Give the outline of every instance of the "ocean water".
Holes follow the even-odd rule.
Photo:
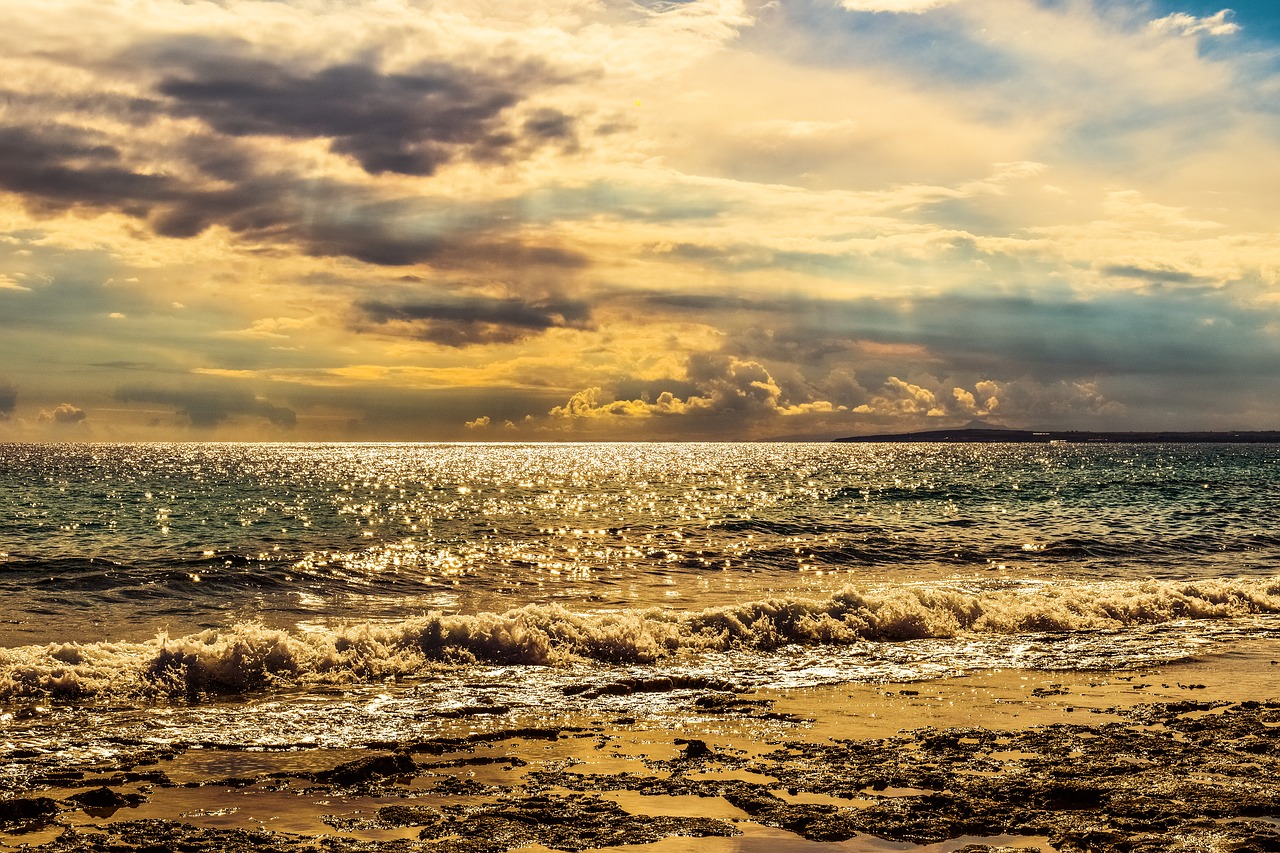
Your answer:
[[[432,720],[487,713],[654,713],[679,707],[698,691],[931,678],[989,668],[1116,669],[1221,654],[1237,643],[1280,636],[1280,447],[1264,445],[811,444],[276,444],[0,445],[0,712],[18,749],[58,751],[70,731],[84,733],[75,748],[110,751],[139,739],[234,745],[360,745],[420,733]]]

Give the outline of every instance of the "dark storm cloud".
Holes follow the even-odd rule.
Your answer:
[[[0,127],[0,187],[19,194],[43,207],[65,208],[80,205],[117,208],[132,215],[139,215],[159,203],[174,199],[181,191],[172,179],[161,175],[139,173],[125,165],[120,151],[92,131],[55,124],[35,130],[18,126]]]
[[[315,256],[346,256],[377,265],[406,265],[429,262],[438,267],[585,266],[585,257],[557,246],[534,246],[509,234],[524,216],[514,205],[457,203],[444,210],[410,198],[387,198],[382,190],[332,179],[303,177],[286,161],[268,161],[255,145],[238,137],[259,136],[327,140],[334,151],[352,156],[367,172],[429,175],[451,161],[512,161],[551,144],[570,151],[577,145],[576,118],[554,109],[520,109],[530,94],[566,81],[541,65],[496,62],[481,71],[435,62],[401,73],[382,73],[372,60],[308,69],[250,55],[246,43],[189,36],[150,43],[119,60],[131,68],[142,58],[157,70],[156,99],[105,96],[66,104],[60,121],[27,120],[24,106],[0,130],[0,189],[18,194],[35,212],[85,208],[116,211],[147,222],[158,235],[185,239],[216,225],[259,242],[293,245]],[[116,138],[75,117],[108,114],[142,128],[165,114],[202,120],[206,129],[188,122],[186,135],[169,137],[164,150],[156,150],[145,133]]]
[[[178,238],[193,237],[215,225],[220,225],[236,233],[259,237],[277,237],[296,241],[302,236],[296,225],[304,216],[303,199],[298,195],[301,188],[291,178],[280,176],[253,176],[226,190],[209,190],[193,187],[173,203],[154,207],[147,217],[158,235]]]
[[[211,428],[233,416],[240,415],[262,418],[277,426],[290,427],[295,426],[296,418],[293,410],[273,404],[246,391],[226,388],[202,389],[169,389],[140,385],[119,387],[115,397],[123,403],[146,403],[173,407],[177,413],[188,418],[192,426],[198,428]]]
[[[38,110],[42,115],[77,113],[96,115],[108,115],[140,125],[164,114],[163,105],[155,99],[123,95],[109,92],[55,93],[43,89],[33,92],[10,90],[0,90],[0,105],[21,110]]]
[[[150,50],[166,70],[156,90],[172,99],[174,114],[200,119],[230,137],[255,135],[330,139],[333,151],[353,156],[367,172],[432,175],[444,164],[459,157],[482,161],[503,159],[527,141],[508,127],[502,113],[523,101],[529,88],[555,81],[540,66],[497,68],[483,72],[444,63],[427,63],[407,73],[384,73],[369,64],[348,63],[307,71],[247,55],[244,46],[236,42],[186,38],[153,46]],[[555,110],[538,110],[521,125],[526,138],[539,142],[573,140],[575,119]]]
[[[549,142],[559,141],[569,148],[576,148],[576,122],[574,118],[558,110],[547,108],[536,110],[523,124],[523,130],[528,136]]]
[[[309,254],[324,256],[345,255],[380,266],[403,266],[426,262],[443,269],[518,268],[545,266],[569,269],[585,267],[588,263],[586,255],[554,246],[528,245],[493,231],[504,218],[504,210],[482,211],[468,221],[434,230],[412,225],[419,212],[413,203],[381,204],[372,202],[338,217],[318,216],[297,235]]]
[[[372,300],[357,304],[363,319],[387,332],[459,348],[478,344],[511,343],[557,327],[586,328],[590,320],[590,309],[586,302],[565,299],[527,300],[516,298],[497,299],[473,297],[460,299],[395,303]]]
[[[134,217],[150,220],[157,232],[169,236],[191,236],[218,222],[235,231],[261,230],[293,221],[301,215],[295,182],[287,177],[254,176],[246,159],[224,146],[220,155],[202,148],[204,165],[211,166],[210,177],[225,179],[232,173],[246,180],[230,189],[211,190],[169,175],[140,170],[130,165],[122,151],[93,130],[54,123],[36,128],[13,126],[0,128],[0,188],[22,195],[33,207],[61,209],[81,206],[115,210]]]
[[[117,211],[147,221],[158,235],[179,238],[196,236],[215,224],[257,240],[290,243],[313,256],[348,256],[374,265],[399,266],[428,262],[440,268],[497,268],[547,266],[568,269],[586,266],[586,256],[559,247],[530,245],[502,233],[513,213],[508,208],[479,206],[450,218],[413,200],[380,200],[362,188],[333,181],[305,180],[285,172],[265,173],[231,140],[188,139],[183,150],[189,164],[201,170],[204,176],[185,179],[132,168],[122,151],[93,130],[50,124],[39,128],[0,127],[0,188],[20,194],[34,209],[92,208]]]

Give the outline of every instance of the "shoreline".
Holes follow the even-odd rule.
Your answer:
[[[348,749],[260,750],[138,743],[130,760],[46,768],[40,785],[0,801],[0,850],[95,851],[181,849],[195,851],[389,851],[624,850],[662,853],[751,851],[877,853],[881,851],[1174,851],[1200,849],[1280,849],[1280,741],[1280,642],[1257,640],[1200,660],[1122,672],[989,671],[925,682],[857,684],[741,694],[691,690],[687,709],[648,717],[478,715],[450,720],[423,737]],[[10,743],[7,761],[39,765]]]

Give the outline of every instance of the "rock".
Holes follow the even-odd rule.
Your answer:
[[[344,786],[352,786],[367,782],[380,777],[408,775],[416,774],[418,768],[413,759],[403,752],[398,752],[391,755],[373,756],[342,764],[330,770],[314,774],[314,780]]]
[[[684,746],[680,757],[686,760],[700,758],[714,755],[713,751],[710,749],[704,741],[697,739],[675,739],[675,744]]]
[[[52,799],[45,797],[35,797],[37,798],[0,800],[0,824],[24,823],[43,820],[56,814],[59,810],[57,803]]]
[[[1095,809],[1101,806],[1108,798],[1107,794],[1097,788],[1075,784],[1065,784],[1061,785],[1050,785],[1036,792],[1035,805],[1040,808],[1058,811],[1065,810],[1076,810]]]
[[[116,809],[126,806],[132,806],[144,801],[144,797],[136,793],[122,794],[121,794],[105,786],[82,792],[66,798],[82,807],[96,809]]]

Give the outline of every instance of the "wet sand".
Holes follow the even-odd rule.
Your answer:
[[[26,768],[28,783],[0,798],[0,850],[97,851],[411,851],[599,850],[799,853],[803,851],[1058,851],[1280,850],[1280,647],[1256,643],[1203,661],[1130,672],[1085,673],[991,672],[913,684],[846,685],[781,693],[690,690],[684,711],[645,718],[547,717],[487,714],[456,718],[430,737],[337,750],[306,748],[258,751],[139,744],[131,760],[51,768],[9,744],[3,761]]]

